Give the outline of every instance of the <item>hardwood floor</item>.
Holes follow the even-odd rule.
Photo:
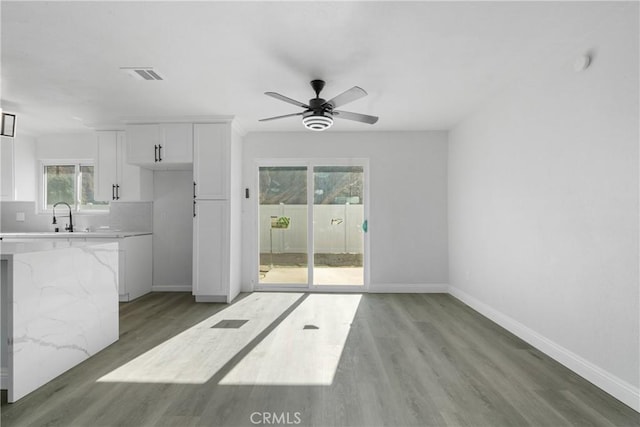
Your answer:
[[[244,295],[232,305],[194,303],[191,294],[153,293],[130,303],[121,304],[120,341],[12,405],[2,401],[2,426],[96,426],[100,425],[155,426],[250,426],[256,424],[331,426],[640,426],[640,415],[453,298],[444,294],[364,294],[357,305],[343,304],[344,309],[330,311],[331,306],[342,304],[331,296],[316,298],[309,294],[294,295],[270,312],[272,317],[259,328],[251,330],[271,294]],[[128,381],[135,381],[135,363],[128,363],[141,356],[152,360],[144,375],[173,369],[179,372],[174,382],[104,382],[99,380],[128,367]],[[201,382],[180,383],[180,369],[198,370],[200,360],[216,356],[238,342],[240,351],[218,364],[222,366]],[[229,319],[250,321],[225,323],[240,329],[210,329],[229,313]],[[317,369],[330,376],[329,384],[315,383]],[[335,331],[345,331],[345,340],[332,339]],[[290,385],[295,378],[302,378],[302,384]],[[330,354],[336,357],[337,366],[330,363]],[[200,334],[211,341],[195,341]],[[357,306],[353,314],[344,313]]]

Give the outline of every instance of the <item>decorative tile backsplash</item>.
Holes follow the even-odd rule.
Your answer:
[[[153,226],[153,202],[111,202],[109,212],[99,213],[73,213],[74,229],[78,231],[108,229],[112,230],[127,231],[152,232]],[[36,203],[32,201],[2,201],[0,205],[0,232],[31,232],[54,231],[51,213],[39,214],[36,210]],[[60,212],[56,211],[58,219],[58,227],[64,228],[66,223],[65,210],[61,208]]]

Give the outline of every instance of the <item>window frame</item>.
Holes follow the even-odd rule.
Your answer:
[[[71,159],[66,158],[62,159],[39,159],[38,200],[38,209],[39,213],[46,214],[52,213],[53,209],[48,208],[46,202],[46,182],[45,167],[50,166],[74,166],[75,170],[74,188],[75,206],[72,211],[75,214],[108,214],[110,208],[109,204],[104,205],[104,209],[82,209],[79,198],[80,174],[80,170],[82,166],[92,166],[94,169],[94,175],[95,177],[96,165],[95,159]]]

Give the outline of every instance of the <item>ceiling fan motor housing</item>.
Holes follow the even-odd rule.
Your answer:
[[[309,100],[309,106],[311,110],[317,111],[321,111],[327,109],[328,106],[329,108],[329,104],[325,105],[322,105],[326,103],[326,100],[325,100],[321,98],[313,98]]]

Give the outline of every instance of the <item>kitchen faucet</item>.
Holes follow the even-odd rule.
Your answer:
[[[73,232],[73,231],[72,210],[69,204],[65,202],[58,202],[53,205],[53,220],[52,224],[57,224],[57,222],[55,214],[55,209],[57,205],[63,204],[67,206],[69,210],[69,224],[65,228],[66,231]]]

